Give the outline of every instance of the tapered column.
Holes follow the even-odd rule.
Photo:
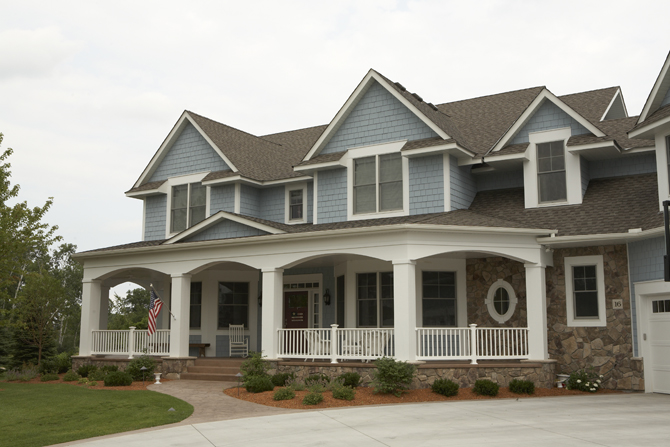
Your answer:
[[[174,317],[171,327],[170,334],[170,357],[189,357],[189,333],[190,303],[190,293],[191,275],[172,275],[172,303],[171,310]]]
[[[527,323],[529,331],[528,338],[530,360],[544,360],[548,359],[547,318],[545,267],[540,265],[532,264],[525,264],[526,282]]]
[[[101,287],[100,313],[99,324],[99,329],[106,330],[108,325],[109,303],[109,297],[110,287]]]
[[[416,261],[408,260],[398,260],[393,262],[394,294],[394,323],[395,345],[395,355],[398,360],[405,361],[416,361]]]
[[[92,280],[88,281],[83,281],[82,296],[81,322],[80,343],[79,356],[90,356],[92,344],[92,331],[100,329],[101,291],[101,281],[97,280]]]
[[[277,359],[278,334],[278,329],[282,328],[282,316],[283,308],[282,301],[283,279],[283,269],[262,269],[262,298],[263,302],[262,307],[262,327],[261,348],[263,355],[270,359]]]

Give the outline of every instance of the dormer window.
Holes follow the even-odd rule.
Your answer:
[[[180,232],[204,220],[206,216],[206,187],[199,183],[191,183],[189,184],[177,185],[172,187],[171,216],[171,232],[174,233]]]
[[[399,210],[403,210],[403,182],[402,161],[400,153],[392,153],[372,156],[354,160],[354,214],[360,214]]]
[[[565,156],[564,145],[563,141],[555,141],[553,142],[543,143],[537,144],[538,187],[539,189],[539,203],[563,201],[567,199],[566,181]]]
[[[289,219],[292,221],[298,220],[302,221],[304,219],[303,214],[303,202],[304,200],[302,188],[297,190],[291,190],[289,193],[289,198],[290,202],[289,207]]]

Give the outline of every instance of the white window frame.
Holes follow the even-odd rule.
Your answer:
[[[308,291],[308,311],[309,315],[308,328],[314,328],[315,311],[314,307],[315,295],[317,295],[319,300],[318,321],[318,327],[323,329],[323,317],[325,304],[323,301],[323,297],[325,288],[323,282],[323,274],[308,274],[306,275],[284,275],[282,280],[282,290],[281,294],[282,300],[281,308],[282,322],[284,317],[284,292],[291,291]],[[285,284],[300,283],[316,283],[320,283],[318,288],[307,288],[285,289],[283,286]]]
[[[607,327],[606,308],[606,300],[604,276],[604,263],[602,254],[592,256],[564,257],[567,322],[567,327]],[[573,268],[575,266],[590,266],[595,265],[596,270],[598,293],[598,318],[575,318],[574,313],[575,306]]]
[[[524,163],[524,182],[525,208],[532,208],[578,204],[582,204],[581,163],[580,156],[567,150],[567,142],[571,135],[571,129],[568,127],[565,128],[529,133],[529,145],[526,151],[527,160]],[[539,191],[537,151],[537,145],[543,143],[555,142],[557,141],[563,141],[565,157],[566,189],[566,200],[540,203],[539,199]]]
[[[298,184],[285,185],[285,224],[301,224],[307,222],[307,183],[296,183]],[[302,204],[303,209],[302,215],[302,219],[290,219],[290,195],[291,191],[295,191],[300,189],[302,192],[303,203]]]
[[[382,326],[382,273],[389,273],[393,274],[393,269],[389,270],[379,271],[375,270],[367,271],[362,271],[355,273],[355,288],[356,292],[355,296],[356,310],[356,328],[380,328],[387,329],[394,328],[395,324],[395,299],[393,300],[394,306],[394,326]],[[377,326],[360,326],[359,317],[358,277],[363,274],[376,274],[376,289],[377,295],[375,300],[376,302],[376,314]],[[395,297],[395,289],[393,289],[394,295]]]
[[[497,281],[493,283],[489,289],[485,302],[490,316],[499,323],[503,323],[509,320],[514,313],[518,300],[514,290],[510,283],[499,278]],[[503,314],[501,314],[496,310],[494,301],[496,291],[501,288],[507,291],[509,298],[509,306],[507,312]]]
[[[173,186],[177,186],[194,183],[201,183],[204,178],[209,172],[203,172],[205,173],[191,174],[177,177],[169,178],[165,184],[166,186],[167,201],[166,208],[166,239],[171,237],[181,232],[171,232],[171,218],[172,196]],[[210,186],[206,186],[206,197],[205,220],[210,214]],[[190,187],[189,189],[189,203],[190,201]]]
[[[421,260],[417,262],[416,291],[416,312],[417,314],[416,327],[423,327],[423,287],[422,280],[424,271],[433,271],[456,272],[456,327],[467,327],[467,280],[466,263],[465,259],[452,259],[438,258],[436,259]]]
[[[402,209],[390,211],[382,211],[370,213],[354,213],[354,160],[372,156],[376,156],[376,160],[377,192],[379,187],[378,177],[379,163],[378,156],[381,155],[399,152],[406,142],[406,140],[349,149],[341,161],[347,168],[347,210],[348,220],[361,220],[385,217],[394,217],[398,216],[409,215],[409,166],[408,159],[401,154],[402,172],[402,178],[403,204]]]

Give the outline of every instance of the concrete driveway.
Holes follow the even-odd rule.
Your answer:
[[[534,446],[621,446],[668,447],[670,443],[670,395],[648,394],[593,395],[547,398],[528,398],[481,401],[439,402],[435,403],[343,408],[318,411],[306,411],[212,422],[196,423],[76,442],[71,445],[98,447],[119,446],[128,447],[166,447],[189,446],[195,447],[252,446],[450,446],[512,446],[517,447]]]

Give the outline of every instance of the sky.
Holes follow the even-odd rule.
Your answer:
[[[124,197],[185,109],[257,135],[328,124],[371,67],[435,104],[543,85],[557,95],[621,85],[629,115],[639,115],[670,48],[670,1],[393,1],[389,0],[319,1],[76,1],[0,1],[0,130],[5,137],[1,150],[11,146],[12,183],[21,185],[19,199],[37,207],[53,196],[54,204],[44,220],[59,227],[58,234],[82,251],[141,240],[142,201]]]

